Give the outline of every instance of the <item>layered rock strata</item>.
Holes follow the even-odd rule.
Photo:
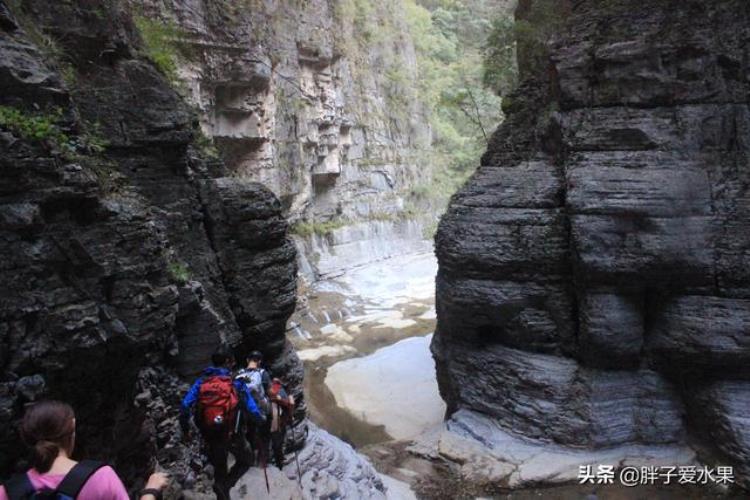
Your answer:
[[[253,348],[266,352],[272,371],[286,379],[299,401],[298,418],[305,417],[301,364],[285,337],[285,322],[296,306],[296,255],[278,197],[261,185],[233,175],[221,161],[206,160],[194,147],[196,117],[152,62],[140,56],[140,41],[128,8],[120,2],[32,2],[0,3],[0,250],[0,283],[0,476],[23,464],[15,425],[26,404],[44,396],[68,400],[77,411],[77,448],[80,455],[108,460],[132,486],[155,461],[174,472],[179,486],[201,490],[200,477],[206,470],[197,453],[179,442],[176,414],[180,396],[187,388],[184,382],[209,363],[211,353],[221,342],[230,344],[239,355]]]
[[[400,1],[357,3],[350,0],[294,2],[249,2],[241,0],[171,0],[164,2],[134,0],[129,3],[144,16],[173,24],[180,47],[179,77],[191,102],[198,108],[202,131],[212,139],[232,175],[264,184],[280,198],[289,219],[307,226],[297,237],[303,260],[303,272],[310,278],[392,255],[429,248],[423,241],[423,224],[432,214],[417,214],[408,201],[411,188],[429,182],[429,169],[420,166],[418,160],[429,147],[430,137],[424,106],[410,90],[416,87],[417,70],[415,53]]]
[[[504,105],[508,118],[495,134],[477,172],[453,198],[436,237],[439,272],[437,280],[438,328],[432,345],[441,391],[452,413],[463,408],[486,414],[511,433],[541,441],[594,450],[618,445],[680,443],[692,438],[710,444],[719,454],[718,462],[734,464],[746,483],[750,472],[750,424],[743,408],[750,393],[750,295],[748,291],[750,152],[750,72],[749,68],[750,6],[745,2],[599,2],[573,1],[571,15],[549,50],[548,67],[524,69],[525,80]]]

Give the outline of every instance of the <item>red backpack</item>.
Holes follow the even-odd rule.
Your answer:
[[[217,375],[209,377],[203,381],[200,387],[198,398],[198,402],[200,414],[200,421],[204,429],[232,429],[237,410],[239,399],[230,376]]]

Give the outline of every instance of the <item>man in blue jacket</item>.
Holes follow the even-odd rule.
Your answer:
[[[212,366],[205,369],[200,377],[194,383],[184,398],[181,405],[180,424],[185,438],[189,440],[190,434],[189,421],[193,406],[198,405],[194,420],[206,444],[207,456],[214,469],[214,490],[219,500],[229,499],[229,491],[234,484],[250,466],[250,453],[240,426],[243,410],[256,421],[260,423],[265,422],[265,416],[259,410],[247,387],[240,381],[233,380],[231,370],[234,365],[234,357],[226,347],[220,347],[212,356]],[[226,470],[229,452],[235,457],[235,463],[230,472]]]

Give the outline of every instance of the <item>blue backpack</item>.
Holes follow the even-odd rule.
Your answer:
[[[38,491],[35,490],[27,474],[17,474],[13,476],[4,484],[9,500],[75,500],[81,490],[89,478],[99,469],[106,464],[90,460],[85,460],[78,463],[68,472],[55,490],[50,490],[46,489]]]

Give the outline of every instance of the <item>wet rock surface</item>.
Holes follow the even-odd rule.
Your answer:
[[[528,441],[509,434],[494,420],[484,415],[461,409],[450,418],[437,437],[437,453],[451,461],[462,464],[460,474],[467,479],[501,484],[510,488],[516,488],[523,485],[568,483],[578,481],[579,466],[606,464],[622,467],[663,466],[696,466],[695,452],[685,445],[666,445],[660,446],[628,445],[608,448],[596,451],[583,450]]]
[[[368,356],[340,361],[329,368],[324,383],[331,390],[339,407],[372,425],[383,425],[387,433],[395,439],[408,439],[441,422],[445,413],[445,405],[439,397],[434,374],[434,362],[430,355],[428,347],[432,335],[424,337],[412,337],[383,348]]]
[[[421,428],[441,421],[445,409],[436,386],[434,363],[430,354],[428,334],[434,331],[434,279],[437,263],[432,252],[396,257],[351,270],[337,277],[319,281],[307,290],[290,322],[289,336],[305,366],[305,385],[310,418],[323,428],[359,449],[366,445],[415,435],[421,432]],[[410,400],[410,405],[392,404],[405,398]]]
[[[644,3],[576,1],[562,31],[549,48],[549,67],[526,70],[526,80],[508,101],[509,117],[493,136],[480,168],[453,200],[436,236],[438,328],[432,344],[441,392],[451,412],[470,410],[483,413],[505,430],[535,440],[592,450],[615,446],[681,444],[687,439],[706,440],[718,454],[717,462],[733,464],[747,487],[748,422],[739,409],[747,394],[749,350],[747,257],[749,250],[750,124],[747,68],[750,9],[745,2],[684,2],[678,6],[662,1]]]

